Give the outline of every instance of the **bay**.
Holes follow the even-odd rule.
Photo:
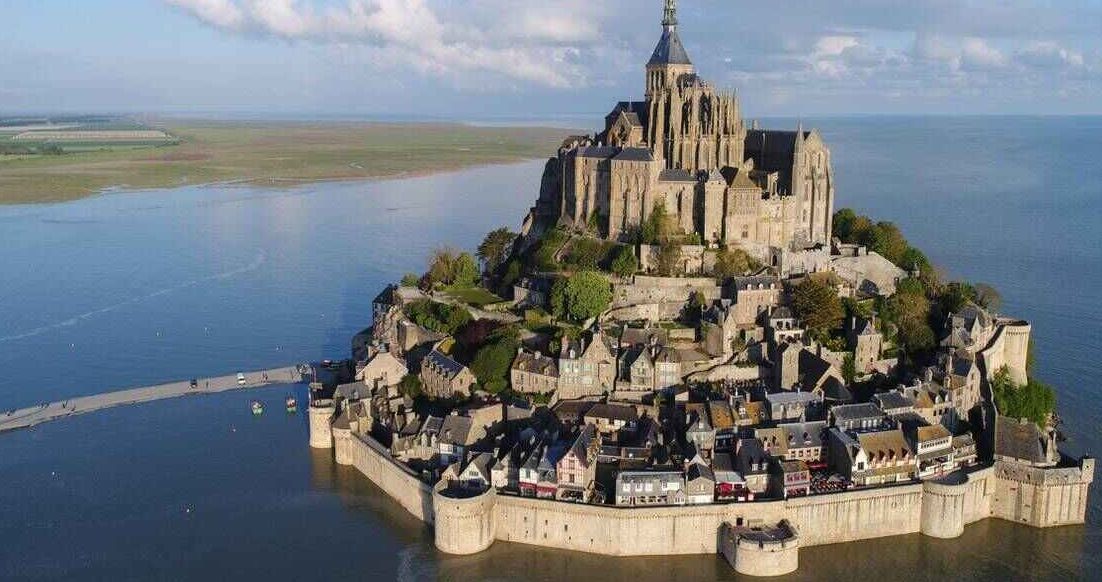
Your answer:
[[[61,205],[0,207],[0,370],[0,410],[105,390],[343,356],[351,336],[370,323],[371,300],[385,284],[421,267],[433,248],[446,244],[471,249],[490,228],[516,225],[535,198],[543,161],[400,180],[314,184],[290,189],[215,185],[107,195]],[[308,450],[304,418],[284,415],[278,404],[291,388],[276,386],[258,394],[280,413],[253,419],[247,404],[256,394],[219,394],[107,411],[0,436],[0,580],[267,580],[340,579],[553,580],[600,575],[611,580],[703,580],[736,578],[717,556],[616,559],[499,543],[482,555],[458,558],[436,552],[430,532],[353,471],[335,466],[327,453]],[[1004,312],[1031,320],[1038,348],[1037,375],[1056,386],[1071,454],[1102,451],[1102,392],[1092,372],[1102,324],[1102,164],[1102,118],[915,118],[804,119],[822,130],[832,149],[838,184],[838,204],[899,224],[909,238],[952,276],[991,283],[1003,293]],[[1094,493],[1086,526],[1039,531],[991,519],[968,527],[963,538],[947,541],[911,536],[801,550],[801,570],[790,579],[881,579],[903,573],[915,580],[1089,579],[1102,565],[1102,504]],[[794,119],[766,124],[795,127]]]

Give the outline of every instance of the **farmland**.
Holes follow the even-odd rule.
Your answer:
[[[260,183],[283,186],[315,181],[394,177],[452,170],[475,165],[516,161],[550,155],[567,132],[562,129],[477,127],[456,124],[178,121],[174,120],[148,124],[102,122],[95,124],[59,121],[46,130],[36,123],[0,121],[0,203],[29,203],[65,201],[91,195],[110,187],[133,190],[219,182]],[[27,138],[11,139],[19,135],[35,134],[51,130],[70,139]]]

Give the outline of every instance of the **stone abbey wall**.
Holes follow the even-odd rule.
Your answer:
[[[339,427],[333,430],[334,453],[338,461],[355,467],[414,516],[435,526],[435,543],[442,552],[468,555],[484,550],[497,540],[591,553],[621,556],[707,554],[721,551],[725,526],[772,526],[786,519],[799,535],[799,546],[812,546],[915,533],[941,538],[961,536],[966,525],[992,516],[1037,527],[1084,523],[1088,489],[1093,480],[1094,460],[1087,458],[1077,467],[1039,469],[1003,463],[953,475],[943,480],[772,501],[688,506],[623,508],[578,504],[516,496],[490,491],[474,496],[448,496],[442,486],[429,487],[377,442]],[[775,560],[778,568],[787,567],[793,557],[765,553],[754,563],[767,569]]]

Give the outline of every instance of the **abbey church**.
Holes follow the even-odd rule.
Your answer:
[[[736,93],[718,91],[699,76],[678,34],[676,0],[666,0],[662,35],[646,67],[645,100],[619,102],[606,117],[604,130],[596,135],[568,139],[548,168],[535,218],[576,227],[595,227],[605,238],[630,242],[657,205],[663,205],[686,235],[696,233],[705,244],[736,245],[762,258],[772,249],[795,249],[830,243],[834,193],[830,153],[816,130],[771,131],[745,125]]]

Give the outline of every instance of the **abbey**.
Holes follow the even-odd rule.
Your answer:
[[[775,131],[746,127],[736,93],[719,91],[699,77],[679,36],[675,0],[667,0],[661,38],[646,67],[645,101],[619,102],[606,117],[604,130],[594,136],[567,139],[553,163],[558,166],[551,180],[546,179],[538,211],[545,213],[545,223],[553,221],[570,226],[596,228],[605,239],[630,241],[657,205],[662,205],[686,235],[696,233],[705,244],[735,245],[763,258],[771,247],[794,250],[830,243],[834,196],[834,183],[829,150],[816,130]]]

